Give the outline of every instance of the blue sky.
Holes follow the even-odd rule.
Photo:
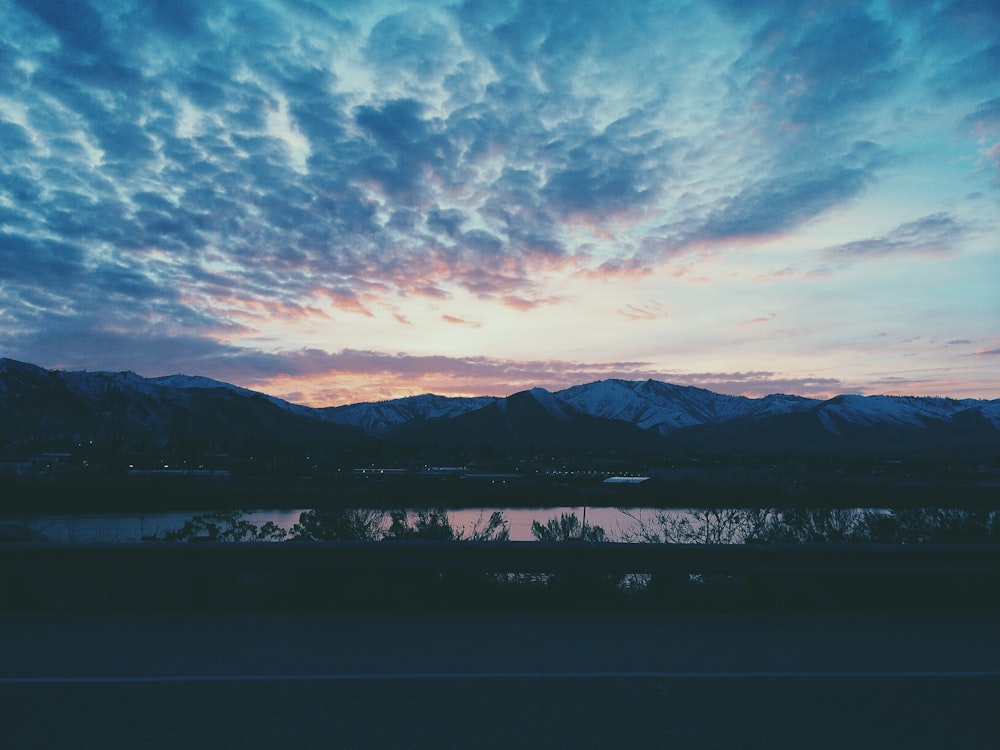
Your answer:
[[[651,378],[750,395],[783,392],[822,397],[844,392],[1000,397],[1000,7],[994,2],[523,2],[409,2],[0,0],[0,354],[49,367],[206,375],[318,406],[420,393],[505,395],[531,386],[558,388],[608,377]]]

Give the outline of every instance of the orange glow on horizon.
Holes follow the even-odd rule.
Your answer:
[[[463,380],[443,378],[439,375],[430,375],[408,378],[387,374],[362,374],[350,372],[332,372],[324,375],[305,378],[282,376],[253,385],[252,389],[267,393],[297,404],[318,408],[347,405],[356,403],[384,401],[431,393],[451,397],[504,396],[533,387],[527,384],[505,383],[483,383],[482,388]]]
[[[507,396],[536,387],[554,391],[609,378],[640,381],[650,378],[673,384],[694,386],[718,393],[758,398],[777,393],[826,400],[842,394],[991,399],[1000,397],[993,384],[985,379],[954,381],[939,379],[916,380],[893,383],[878,380],[846,382],[836,385],[824,385],[794,378],[783,379],[775,373],[756,382],[727,383],[723,375],[715,382],[708,378],[645,372],[594,372],[578,371],[555,374],[545,381],[529,378],[477,375],[460,376],[430,372],[406,376],[394,373],[332,371],[324,374],[309,376],[280,376],[263,381],[239,383],[242,387],[276,396],[292,403],[319,408],[367,402],[377,402],[427,394],[433,394],[451,397]]]

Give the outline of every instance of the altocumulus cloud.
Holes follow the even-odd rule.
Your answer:
[[[943,213],[939,213],[897,226],[884,235],[827,248],[822,254],[823,260],[849,262],[880,257],[914,254],[949,255],[972,229],[953,217]]]
[[[923,94],[949,101],[989,165],[996,166],[997,9],[980,3],[702,3],[512,2],[318,4],[297,0],[193,2],[189,0],[0,0],[0,346],[27,359],[69,366],[114,362],[156,370],[187,369],[249,380],[281,374],[305,355],[278,355],[282,342],[248,343],[266,320],[386,319],[409,327],[417,317],[400,312],[409,299],[435,303],[463,296],[521,311],[562,303],[548,282],[571,275],[617,277],[653,270],[703,248],[791,232],[862,196],[899,159],[887,120]],[[875,238],[829,248],[827,261],[945,250],[967,235],[959,218],[936,213]],[[648,303],[619,310],[630,318],[663,318],[663,308]]]

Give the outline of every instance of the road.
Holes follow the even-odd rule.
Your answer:
[[[502,614],[281,614],[141,615],[13,613],[0,615],[0,743],[7,748],[402,748],[617,747],[860,748],[919,747],[984,748],[997,746],[996,704],[1000,696],[1000,619],[994,616],[572,615]]]

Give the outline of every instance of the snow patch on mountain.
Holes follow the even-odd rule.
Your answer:
[[[958,414],[970,409],[983,409],[983,402],[972,399],[960,400],[932,397],[912,397],[841,395],[822,403],[818,408],[818,416],[825,427],[836,434],[840,434],[840,427],[849,424],[869,427],[878,425],[903,428],[923,427],[934,421],[950,421]]]
[[[329,408],[311,408],[206,377],[179,374],[147,379],[132,372],[51,371],[26,363],[0,357],[0,401],[17,392],[70,393],[94,405],[95,413],[107,415],[121,412],[143,423],[155,423],[166,404],[195,406],[203,400],[196,390],[222,390],[228,393],[220,399],[247,398],[265,400],[287,412],[324,421],[360,427],[371,433],[382,434],[406,422],[456,417],[491,405],[505,413],[515,402],[535,401],[551,418],[567,423],[580,413],[623,421],[663,436],[684,428],[723,423],[733,419],[767,420],[810,411],[827,431],[840,436],[858,435],[857,429],[888,430],[889,436],[924,428],[982,429],[985,421],[1000,431],[1000,400],[844,395],[825,401],[781,394],[757,398],[719,394],[695,387],[675,385],[654,380],[634,381],[611,379],[575,386],[554,393],[538,387],[506,399],[487,396],[470,398],[427,394],[380,402],[361,403]]]
[[[178,390],[201,390],[224,389],[245,396],[265,398],[269,402],[285,411],[302,416],[314,417],[318,416],[317,410],[301,405],[292,403],[271,395],[265,394],[232,384],[201,376],[192,376],[179,374],[151,378],[147,381],[162,387]]]
[[[166,387],[184,389],[204,389],[223,388],[238,391],[246,392],[248,390],[234,385],[202,376],[192,376],[180,374],[171,375],[150,378],[150,382]]]
[[[686,427],[719,422],[741,417],[761,417],[807,410],[820,402],[802,397],[775,394],[759,399],[719,394],[696,387],[674,385],[653,380],[637,381],[611,379],[568,388],[554,394],[575,408],[591,415],[624,420],[664,435]]]
[[[567,404],[552,393],[542,388],[537,387],[532,389],[528,392],[545,410],[553,418],[560,421],[571,421],[572,415]]]
[[[993,424],[995,428],[1000,429],[1000,399],[996,399],[985,403],[978,411]]]
[[[815,399],[785,394],[772,394],[758,399],[748,399],[750,407],[748,415],[757,418],[778,415],[790,414],[805,411],[820,403]]]
[[[398,425],[417,419],[449,418],[484,407],[496,401],[495,397],[449,397],[432,394],[424,394],[380,402],[366,402],[322,409],[318,410],[326,420],[336,423],[357,426],[374,433],[383,433]]]
[[[99,371],[95,372],[81,371],[58,371],[57,374],[70,391],[82,397],[99,397],[114,393],[138,393],[146,396],[155,397],[163,394],[157,385],[151,381],[131,371],[111,372]]]

